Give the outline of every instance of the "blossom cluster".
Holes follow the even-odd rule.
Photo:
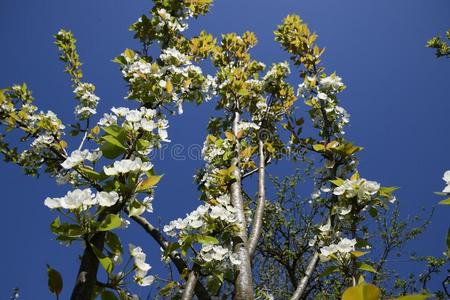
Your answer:
[[[111,167],[104,166],[103,169],[105,174],[109,176],[115,176],[120,174],[124,174],[132,172],[145,172],[150,170],[154,167],[153,166],[150,162],[144,162],[138,157],[134,158],[136,159],[124,159],[119,161],[115,161]]]
[[[196,209],[190,213],[183,219],[180,218],[172,221],[167,225],[164,226],[163,231],[170,236],[175,237],[180,237],[179,244],[183,243],[182,237],[191,235],[197,232],[201,234],[208,233],[210,224],[214,224],[223,228],[233,228],[237,223],[235,208],[231,205],[229,195],[224,195],[217,198],[215,205],[207,203],[201,205]],[[238,264],[240,263],[236,257],[232,254],[232,250],[216,245],[204,244],[199,254],[198,258],[204,262],[208,263],[212,261],[221,262],[227,259],[233,264]]]
[[[170,223],[163,228],[164,232],[170,236],[174,237],[178,235],[182,232],[198,229],[212,221],[213,223],[215,220],[224,222],[228,225],[232,225],[236,222],[235,211],[234,207],[231,205],[229,195],[225,195],[215,199],[218,204],[216,205],[212,205],[208,203],[198,206],[195,210],[190,213],[183,219],[179,218],[170,222]]]
[[[48,197],[44,200],[44,204],[51,209],[61,208],[66,209],[73,210],[78,209],[85,210],[97,204],[103,207],[108,207],[112,206],[117,203],[121,199],[117,192],[113,191],[109,192],[102,191],[95,194],[92,193],[91,189],[87,188],[82,190],[80,189],[76,189],[67,193],[64,197],[56,198],[52,198]]]
[[[28,103],[20,106],[9,101],[2,107],[8,109],[6,110],[0,111],[0,115],[3,113],[12,113],[20,118],[20,124],[19,126],[29,133],[28,137],[33,137],[34,139],[30,144],[29,148],[24,150],[18,154],[18,163],[31,173],[36,173],[37,171],[45,161],[45,157],[50,158],[55,156],[55,154],[52,150],[56,147],[60,147],[59,142],[65,128],[61,121],[54,112],[50,111],[44,112],[43,111],[37,112],[37,107]],[[57,170],[52,168],[47,170],[54,175],[57,174]],[[20,86],[14,86],[13,89],[20,89]]]
[[[152,136],[147,136],[147,140],[151,142],[145,145],[147,145],[146,149],[140,149],[140,154],[145,155],[149,154],[152,148],[159,147],[161,142],[169,142],[167,129],[169,126],[167,119],[162,114],[158,114],[156,110],[143,107],[136,109],[131,109],[124,107],[120,107],[116,108],[114,107],[111,109],[112,113],[105,113],[98,123],[99,126],[108,127],[108,126],[117,125],[119,120],[123,121],[121,125],[125,130],[135,132],[140,130]]]
[[[61,165],[64,169],[71,169],[87,160],[93,162],[99,160],[102,155],[102,152],[98,149],[95,150],[91,152],[90,151],[86,149],[87,150],[74,150],[66,159]]]
[[[199,254],[199,258],[205,262],[221,262],[225,260],[227,258],[230,262],[230,263],[234,265],[238,265],[242,263],[241,262],[237,256],[237,254],[233,253],[230,249],[217,245],[206,244],[202,248]]]
[[[145,262],[146,258],[146,254],[143,252],[141,247],[134,246],[133,244],[129,244],[129,250],[134,262],[135,271],[134,280],[138,285],[143,286],[148,286],[152,284],[155,279],[155,277],[151,275],[147,276],[147,274],[151,267],[148,263]]]
[[[267,72],[263,77],[262,79],[266,85],[271,84],[273,84],[277,82],[281,79],[283,79],[289,75],[290,75],[291,71],[290,70],[289,64],[286,60],[285,62],[279,63],[274,64]]]
[[[232,148],[232,143],[227,139],[216,139],[209,136],[205,141],[202,150],[202,156],[203,158],[206,163],[210,164],[218,157],[223,159],[223,157],[221,157],[226,151],[230,151]]]
[[[161,30],[165,25],[170,30],[175,31],[182,32],[188,29],[188,25],[185,21],[193,15],[192,11],[187,8],[183,11],[184,13],[182,16],[178,17],[173,16],[168,12],[165,9],[161,8],[162,9],[158,9],[156,14],[154,14],[154,18],[156,18],[158,22],[157,21],[158,26],[155,29],[158,31],[163,31]]]
[[[304,80],[298,87],[298,96],[301,96],[306,99],[306,103],[312,107],[311,114],[315,128],[323,128],[327,125],[330,127],[329,130],[336,134],[341,135],[345,134],[344,126],[348,124],[350,115],[348,113],[344,108],[338,105],[336,95],[344,89],[345,87],[340,77],[333,73],[329,76],[323,76],[318,78],[317,76],[306,76]],[[330,123],[330,124],[325,124],[325,118]]]
[[[157,102],[172,103],[177,107],[179,115],[183,112],[182,103],[185,100],[190,100],[202,98],[207,101],[215,95],[215,78],[211,76],[204,76],[200,67],[193,65],[187,56],[175,48],[167,48],[162,50],[160,57],[162,65],[148,62],[145,57],[141,57],[136,53],[124,52],[121,57],[123,62],[122,67],[122,74],[125,79],[130,82],[130,90],[127,98],[134,99],[144,102]]]
[[[326,260],[327,259],[331,257],[329,256],[335,255],[338,259],[343,260],[347,259],[350,257],[350,253],[355,250],[356,240],[354,239],[343,238],[336,244],[331,244],[327,246],[322,247],[320,250],[321,257]]]
[[[96,109],[98,102],[100,98],[94,94],[95,88],[94,84],[81,82],[76,85],[74,90],[75,98],[79,100],[79,104],[75,108],[75,113],[80,120],[84,120],[87,119],[96,113]]]

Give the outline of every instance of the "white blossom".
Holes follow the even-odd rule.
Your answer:
[[[443,190],[442,192],[445,193],[450,193],[450,170],[447,170],[444,174],[442,179],[445,181],[446,185],[446,186]]]
[[[112,167],[108,167],[104,166],[103,168],[106,175],[111,176],[128,173],[131,172],[144,172],[149,170],[154,166],[149,162],[142,162],[142,160],[138,157],[133,160],[134,159],[124,159],[120,161],[115,161]]]
[[[99,205],[101,206],[108,207],[112,206],[117,203],[118,199],[119,201],[119,196],[117,192],[114,191],[108,192],[103,191],[96,194],[96,199]]]

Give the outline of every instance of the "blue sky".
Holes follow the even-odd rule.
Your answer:
[[[215,2],[211,14],[191,24],[190,29],[193,33],[203,29],[215,34],[253,30],[261,41],[252,54],[267,64],[288,58],[274,41],[272,31],[288,13],[298,13],[319,36],[319,44],[327,48],[323,62],[328,71],[337,71],[348,87],[341,97],[342,104],[351,114],[351,125],[347,130],[349,139],[366,148],[360,155],[360,171],[363,176],[390,185],[401,187],[397,195],[402,204],[403,216],[419,212],[420,206],[429,208],[440,200],[432,193],[443,188],[442,173],[450,167],[450,140],[447,135],[450,106],[450,59],[435,59],[433,51],[424,47],[426,40],[450,28],[450,2],[446,0],[382,0],[372,1],[350,0],[277,0],[228,0]],[[69,81],[58,58],[52,36],[61,28],[73,31],[77,39],[86,80],[95,83],[101,100],[99,111],[103,112],[113,105],[128,105],[123,98],[126,91],[117,66],[110,60],[125,49],[138,46],[126,28],[151,7],[151,1],[87,0],[68,1],[46,0],[1,0],[0,5],[0,55],[1,59],[0,88],[25,81],[35,95],[37,105],[44,110],[52,110],[69,122],[73,120],[73,100]],[[20,286],[23,299],[50,299],[46,284],[45,264],[49,263],[63,273],[65,284],[62,300],[68,298],[77,268],[78,247],[64,248],[54,241],[49,229],[49,222],[56,216],[43,205],[43,199],[48,196],[57,196],[65,192],[66,188],[57,186],[44,176],[38,180],[24,176],[19,168],[1,162],[0,185],[2,189],[3,221],[1,255],[3,261],[0,276],[0,299],[7,299],[13,287]],[[192,183],[192,177],[200,161],[174,161],[166,159],[157,164],[158,171],[165,174],[164,179],[159,185],[154,209],[163,216],[162,223],[171,217],[182,216],[198,204],[196,188]],[[172,121],[169,133],[173,142],[185,145],[193,143],[203,144],[206,122],[213,109],[213,104],[200,107],[187,106],[183,115]],[[444,248],[444,238],[448,225],[449,208],[439,206],[427,234],[422,236],[422,240],[411,245],[420,254],[439,254]],[[159,249],[133,225],[126,239],[145,246],[151,261],[158,271]],[[294,172],[292,167],[286,173]]]

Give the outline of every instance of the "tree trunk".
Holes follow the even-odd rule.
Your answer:
[[[240,117],[239,112],[234,112],[233,131],[236,138],[236,142],[234,158],[232,160],[232,166],[236,166],[233,172],[236,181],[232,183],[230,191],[231,202],[236,211],[236,216],[238,223],[239,231],[234,240],[234,253],[236,253],[241,264],[236,267],[238,272],[235,281],[235,291],[234,300],[253,300],[253,293],[252,272],[250,258],[247,246],[247,226],[242,195],[241,178],[241,173],[239,165],[239,160],[240,148],[238,138],[238,126]]]
[[[258,187],[258,197],[256,209],[254,215],[251,234],[249,238],[248,247],[249,255],[252,256],[256,248],[260,236],[262,231],[262,226],[265,204],[265,166],[264,147],[264,143],[260,138],[258,147],[259,149]]]
[[[81,261],[80,267],[77,276],[75,286],[72,292],[71,300],[89,300],[93,299],[94,294],[97,281],[97,274],[99,266],[99,261],[97,258],[90,245],[86,245]],[[100,232],[95,234],[91,241],[94,246],[101,251],[103,250],[105,238],[105,232]]]

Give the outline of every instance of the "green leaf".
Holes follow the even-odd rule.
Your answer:
[[[57,231],[60,226],[60,220],[59,216],[57,217],[56,217],[54,221],[50,224],[51,231],[56,234],[59,234],[54,231]]]
[[[215,237],[202,235],[196,235],[195,238],[196,241],[201,244],[218,244],[219,242]]]
[[[153,175],[155,176],[150,176],[144,180],[140,183],[137,189],[138,192],[146,190],[154,186],[159,182],[162,177],[163,176],[159,176]]]
[[[381,187],[379,191],[379,194],[382,196],[387,197],[391,196],[391,194],[395,191],[399,189],[399,187],[398,187],[392,186],[394,187]]]
[[[322,144],[315,144],[312,146],[314,150],[320,152],[324,150],[325,148],[326,147]]]
[[[62,236],[65,237],[74,238],[81,237],[84,233],[83,229],[78,225],[74,224],[65,223],[61,224],[58,216],[51,224],[51,231],[56,235]]]
[[[350,180],[358,180],[360,179],[360,175],[358,171],[354,171],[356,172],[351,176]]]
[[[355,257],[360,257],[370,252],[356,251],[352,251],[351,254]]]
[[[168,295],[172,288],[173,288],[178,285],[178,283],[174,281],[169,282],[166,286],[164,286],[161,290],[160,288],[159,294],[164,296],[167,295]]]
[[[103,140],[117,147],[125,150],[126,148],[122,143],[122,142],[117,139],[117,137],[110,135],[105,135],[101,137]]]
[[[124,129],[121,127],[117,125],[111,125],[102,129],[110,135],[116,137],[116,138],[124,134]]]
[[[213,295],[218,293],[219,290],[222,285],[223,281],[223,274],[214,274],[207,277],[207,287],[208,289]]]
[[[167,93],[171,94],[173,91],[173,85],[171,81],[169,80],[167,81],[166,82],[166,88],[165,86]]]
[[[365,263],[360,262],[358,263],[357,264],[357,265],[359,269],[373,273],[378,273],[373,267]]]
[[[135,216],[139,216],[140,215],[145,211],[146,207],[140,202],[136,200],[134,200],[128,205],[129,217]]]
[[[132,50],[127,48],[124,52],[124,56],[130,59],[133,59],[135,56],[135,52]]]
[[[450,205],[450,198],[443,200],[439,202],[439,204],[448,205]]]
[[[331,267],[327,267],[319,276],[320,277],[325,277],[331,274],[339,269],[337,266],[329,266]]]
[[[346,290],[342,296],[342,300],[379,300],[381,296],[381,292],[379,288],[374,285],[365,283],[362,283],[355,286],[351,287]]]
[[[123,154],[124,153],[124,149],[120,147],[118,147],[108,142],[103,142],[100,148],[102,152],[103,156],[109,159],[114,159]]]
[[[414,294],[410,295],[403,296],[396,298],[396,300],[425,300],[430,298],[431,296],[432,295],[422,294]]]
[[[378,210],[376,208],[372,207],[370,207],[368,211],[369,211],[370,216],[373,216],[371,217],[376,218],[378,215]]]
[[[334,180],[330,180],[330,182],[334,184],[336,186],[342,186],[340,185],[344,184],[345,181],[343,179],[339,178],[338,178]]]
[[[117,254],[121,254],[123,252],[122,245],[118,236],[112,232],[107,232],[106,238],[105,241],[106,243],[113,253]]]
[[[102,180],[108,177],[107,175],[101,174],[90,168],[79,166],[81,167],[78,167],[80,171],[81,171],[90,178],[96,180]]]
[[[111,259],[105,255],[98,249],[92,244],[90,244],[91,248],[102,266],[109,275],[112,271],[114,267],[114,265]]]
[[[51,293],[55,294],[57,296],[59,295],[63,287],[63,281],[62,277],[59,272],[47,265],[48,282],[48,286]]]
[[[101,300],[118,300],[118,299],[115,294],[115,293],[111,292],[113,291],[104,290],[103,292],[102,290],[101,296]]]
[[[110,214],[98,225],[100,226],[96,229],[99,231],[108,231],[112,230],[121,226],[121,219],[118,215],[114,214]]]
[[[246,89],[240,89],[238,92],[239,95],[243,96],[247,96],[249,95],[249,91]]]
[[[434,192],[434,194],[441,196],[447,196],[448,194],[449,193],[438,192]]]
[[[6,96],[4,94],[3,90],[0,90],[0,104],[4,102],[6,100]]]

